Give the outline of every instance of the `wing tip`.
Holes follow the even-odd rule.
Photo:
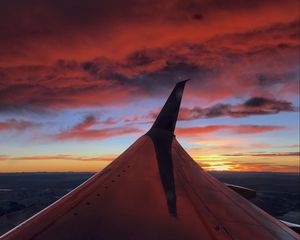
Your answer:
[[[182,97],[184,89],[186,82],[190,81],[190,79],[185,79],[185,80],[178,82],[175,86],[173,90],[157,117],[151,129],[150,130],[154,128],[168,131],[174,133],[180,107]]]

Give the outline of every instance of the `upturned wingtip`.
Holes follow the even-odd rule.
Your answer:
[[[159,129],[168,131],[174,133],[180,107],[182,97],[184,89],[186,82],[190,80],[191,79],[187,79],[177,83],[158,116],[153,125],[151,129]]]

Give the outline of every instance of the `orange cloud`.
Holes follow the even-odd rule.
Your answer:
[[[107,166],[111,161],[115,159],[115,156],[84,156],[62,155],[48,155],[34,156],[14,157],[10,156],[0,155],[0,172],[68,172],[72,171],[79,172],[97,172]]]
[[[228,154],[224,154],[221,156],[236,157],[254,156],[256,157],[279,157],[296,156],[300,156],[300,152],[276,152],[272,153],[244,153]]]
[[[59,155],[43,155],[33,156],[13,157],[4,155],[0,155],[0,161],[57,161],[55,160],[64,161],[68,160],[73,161],[105,161],[109,162],[113,161],[116,157],[117,156],[101,156],[93,157],[79,156],[67,155],[61,154],[57,154]]]

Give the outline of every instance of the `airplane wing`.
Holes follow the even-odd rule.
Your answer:
[[[206,172],[188,155],[175,138],[174,132],[185,81],[177,84],[149,132],[140,138],[113,162],[103,170],[89,179],[71,192],[56,202],[1,237],[1,240],[39,240],[86,239],[90,240],[107,239],[135,239],[152,240],[156,239],[217,240],[253,240],[300,239],[299,235],[277,220],[242,197]]]

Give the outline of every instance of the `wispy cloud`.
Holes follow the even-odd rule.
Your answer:
[[[204,134],[208,134],[223,131],[235,134],[255,134],[268,132],[275,131],[286,130],[287,128],[283,126],[261,125],[209,125],[211,126],[192,127],[178,128],[177,127],[176,132],[179,136],[188,137],[194,137],[198,135]]]
[[[24,130],[38,126],[40,124],[29,121],[24,120],[10,119],[5,121],[0,121],[0,131],[9,131],[13,130],[20,131],[24,131]]]
[[[117,156],[104,156],[90,157],[84,156],[70,155],[59,154],[55,155],[36,155],[32,156],[14,157],[6,155],[0,155],[0,161],[48,161],[59,160],[63,161],[67,160],[76,161],[105,161],[109,162],[113,161],[116,157]]]
[[[281,157],[296,156],[300,156],[300,152],[273,152],[257,153],[253,153],[249,152],[251,153],[242,153],[228,154],[224,154],[221,156],[234,157],[250,157],[248,156],[257,157]]]
[[[62,131],[53,136],[54,139],[59,140],[100,140],[118,136],[133,134],[141,133],[142,131],[138,129],[134,128],[118,127],[102,128],[98,129],[97,125],[103,125],[103,122],[99,122],[94,116],[89,115],[84,118],[83,121],[72,127],[68,129]],[[110,124],[111,120],[104,122],[104,125]]]
[[[292,112],[297,111],[297,108],[290,102],[285,101],[281,100],[272,99],[261,97],[254,97],[249,99],[243,103],[234,105],[226,104],[217,104],[210,107],[204,108],[199,107],[189,108],[182,108],[180,112],[179,119],[182,120],[191,120],[207,118],[226,117],[232,117],[237,118],[246,117],[254,115],[259,115],[276,114],[282,112]]]

